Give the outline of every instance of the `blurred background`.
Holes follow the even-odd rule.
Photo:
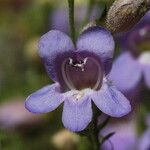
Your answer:
[[[91,148],[85,137],[80,138],[79,136],[64,130],[61,121],[61,107],[54,112],[44,115],[34,115],[25,110],[24,106],[24,102],[27,96],[35,91],[48,84],[53,83],[46,73],[43,65],[37,53],[37,44],[40,37],[42,35],[51,29],[58,29],[64,32],[68,33],[67,4],[67,0],[0,0],[0,150],[42,150],[56,150],[54,149],[71,150],[75,149],[82,150],[86,150]],[[133,100],[139,102],[133,106],[137,105],[137,113],[128,118],[133,118],[139,137],[146,129],[146,117],[150,109],[150,93],[148,87],[142,86],[134,96]],[[88,15],[88,0],[76,0],[76,9],[75,18],[77,32],[81,31],[83,26],[88,23],[88,20],[97,19],[101,17],[104,10],[104,4],[105,2],[108,8],[112,2],[111,0],[106,1],[93,7],[92,11]],[[116,57],[120,54],[121,48],[120,35],[116,35]],[[150,43],[147,41],[147,47],[150,47]],[[141,44],[142,48],[146,46]]]

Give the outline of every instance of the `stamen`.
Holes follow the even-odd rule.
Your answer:
[[[85,58],[82,62],[82,60],[74,62],[72,58],[69,58],[69,65],[73,66],[74,67],[81,68],[81,71],[84,71],[84,66],[85,66],[88,59],[89,58]]]

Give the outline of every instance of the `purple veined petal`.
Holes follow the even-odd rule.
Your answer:
[[[112,67],[112,69],[109,75],[108,74],[108,79],[112,81],[115,86],[122,92],[129,92],[135,89],[139,83],[142,76],[142,71],[140,66],[137,60],[134,59],[129,52],[125,52],[119,56],[115,61]]]
[[[65,127],[71,131],[76,132],[84,130],[88,125],[91,122],[92,118],[92,106],[91,101],[89,97],[85,96],[83,99],[79,99],[79,102],[72,99],[69,99],[69,98],[64,101],[64,106],[63,110],[62,121]]]
[[[57,30],[52,30],[42,36],[39,42],[39,54],[43,61],[46,67],[48,73],[54,81],[58,81],[56,73],[56,70],[55,65],[57,56],[68,52],[70,53],[74,48],[74,46],[69,36],[68,36],[64,33]]]
[[[138,150],[149,150],[150,148],[150,129],[149,129],[146,131],[145,132],[139,140],[138,145]]]
[[[101,27],[95,26],[96,27],[91,27],[84,31],[79,37],[77,41],[77,52],[89,52],[94,54],[97,55],[104,65],[104,69],[106,69],[105,67],[107,66],[108,69],[108,65],[110,66],[110,62],[112,59],[114,51],[114,41],[112,36],[109,31]],[[109,68],[110,71],[110,67]]]
[[[104,113],[113,117],[121,117],[127,115],[131,110],[131,106],[129,102],[125,96],[119,91],[114,87],[116,86],[108,85],[108,83],[104,82],[100,90],[93,93],[95,94],[92,95],[92,99],[97,107]]]
[[[35,113],[45,113],[50,112],[57,108],[63,101],[63,97],[61,93],[60,92],[60,88],[58,84],[57,83],[55,84],[49,85],[44,87],[36,92],[32,94],[26,99],[25,104],[26,110],[27,108],[30,112]]]
[[[150,52],[148,51],[149,52],[145,52],[142,54],[141,55],[138,60],[139,60],[140,65],[141,63],[141,68],[142,68],[144,75],[145,83],[150,89]]]

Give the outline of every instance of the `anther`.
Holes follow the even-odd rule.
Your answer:
[[[85,66],[88,59],[89,58],[85,58],[84,60],[77,61],[73,61],[73,59],[71,58],[69,58],[69,65],[73,66],[74,67],[81,68],[81,71],[84,71],[84,66]]]

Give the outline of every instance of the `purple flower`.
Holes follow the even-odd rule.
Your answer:
[[[68,33],[68,27],[69,29],[68,24],[68,20],[67,11],[64,7],[64,9],[62,8],[58,8],[60,9],[55,9],[52,13],[52,15],[50,17],[50,28],[59,30],[63,32]]]
[[[149,150],[150,148],[150,115],[149,113],[146,119],[146,122],[148,126],[148,128],[143,134],[140,138],[138,142],[138,147],[139,149],[137,150]]]
[[[145,121],[148,127],[150,127],[150,113],[149,113],[146,118],[146,121]]]
[[[138,143],[139,144],[138,149],[139,150],[149,150],[150,148],[150,128],[146,130],[140,139]]]
[[[24,108],[24,104],[22,100],[22,99],[18,100],[13,100],[9,102],[2,103],[0,106],[0,128],[3,129],[9,130],[18,129],[25,129],[25,127],[29,129],[29,127],[34,126],[37,124],[39,124],[44,121],[41,115],[38,115],[36,116],[30,113]]]
[[[150,53],[149,49],[147,49],[148,51],[140,53],[139,46],[140,43],[147,42],[147,44],[150,40],[150,14],[149,12],[146,16],[147,19],[143,18],[141,23],[140,23],[130,32],[124,37],[126,39],[122,39],[122,43],[124,42],[126,44],[122,44],[123,47],[122,46],[123,51],[121,55],[116,59],[113,65],[111,72],[109,76],[109,79],[112,80],[119,90],[123,92],[124,93],[131,91],[133,91],[140,83],[143,77],[148,88],[150,88]]]
[[[50,28],[59,30],[63,32],[68,33],[69,29],[68,16],[68,10],[64,7],[60,7],[62,8],[55,9],[52,13],[51,17],[50,18],[50,22],[51,26]],[[83,27],[84,19],[86,18],[87,14],[87,7],[85,6],[79,6],[76,8],[75,15],[75,21],[76,27],[80,28],[82,24]],[[94,7],[89,18],[90,21],[94,20],[100,17],[102,13],[102,8],[101,10],[98,6],[94,6]]]
[[[137,136],[135,124],[133,121],[129,121],[127,122],[117,123],[111,124],[102,131],[101,135],[105,136],[109,134],[110,133],[115,132],[115,134],[106,141],[103,143],[105,144],[103,144],[101,149],[104,150],[135,150],[136,148],[136,144],[138,139]]]
[[[92,119],[92,100],[98,108],[104,113],[114,117],[122,117],[130,112],[131,108],[129,101],[111,84],[107,81],[106,76],[110,70],[111,66],[111,61],[113,56],[114,48],[114,42],[113,38],[109,32],[104,28],[95,26],[88,29],[83,32],[79,37],[75,48],[70,38],[65,34],[61,32],[56,30],[52,30],[40,38],[39,45],[39,54],[43,61],[45,65],[48,75],[52,78],[55,83],[51,85],[46,86],[28,97],[25,103],[25,107],[31,112],[36,113],[43,113],[50,112],[57,108],[61,103],[64,103],[63,107],[62,120],[65,127],[72,131],[80,131],[85,129]]]

